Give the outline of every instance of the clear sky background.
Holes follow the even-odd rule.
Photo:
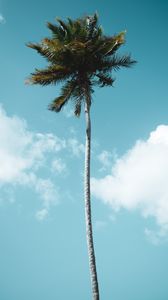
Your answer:
[[[79,120],[72,115],[72,106],[68,105],[62,113],[56,114],[47,110],[47,106],[53,98],[59,94],[59,87],[25,86],[24,81],[35,68],[46,66],[46,62],[34,51],[24,46],[28,41],[37,42],[50,34],[45,25],[47,21],[54,22],[55,17],[64,18],[68,17],[75,18],[97,11],[105,33],[113,34],[127,29],[126,42],[120,53],[129,53],[139,62],[134,68],[121,70],[115,74],[116,80],[113,88],[96,89],[93,97],[92,112],[92,199],[94,235],[101,300],[168,300],[168,294],[168,161],[168,65],[167,61],[168,45],[168,2],[164,0],[114,0],[76,1],[58,0],[38,1],[0,0],[0,169],[0,300],[7,300],[59,300],[72,299],[91,300],[89,273],[85,232],[83,189],[84,146],[85,140],[85,124],[83,114]]]

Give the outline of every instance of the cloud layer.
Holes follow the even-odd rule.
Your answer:
[[[30,171],[34,172],[40,168],[44,164],[46,152],[58,152],[64,148],[65,148],[65,141],[60,139],[52,134],[33,133],[28,130],[26,122],[22,120],[15,116],[13,117],[8,117],[2,107],[0,109],[0,167],[0,183],[17,182],[23,182],[26,180],[26,176]]]
[[[0,177],[0,184],[2,188],[7,185],[11,187],[11,185],[21,185],[26,186],[34,190],[40,197],[43,201],[43,214],[38,215],[42,220],[42,217],[46,216],[50,206],[57,203],[59,198],[57,190],[51,180],[47,178],[41,178],[38,171],[45,166],[47,157],[52,153],[56,154],[60,151],[65,148],[65,141],[52,134],[46,134],[31,132],[28,129],[25,121],[15,116],[9,117],[0,105]],[[44,209],[47,210],[44,215]]]
[[[79,142],[74,133],[67,139],[57,137],[57,136],[51,133],[43,133],[33,132],[29,130],[26,121],[16,116],[8,116],[2,106],[0,104],[0,184],[1,190],[0,199],[2,199],[2,190],[8,190],[17,185],[24,186],[34,190],[42,200],[42,207],[36,214],[37,220],[43,220],[48,214],[51,206],[59,202],[59,195],[57,186],[51,180],[53,174],[56,175],[67,175],[68,171],[66,163],[61,155],[66,148],[66,155],[69,154],[71,158],[80,158],[84,152],[84,145]]]
[[[154,217],[160,228],[159,235],[165,236],[164,235],[168,234],[168,125],[161,125],[151,132],[149,138],[145,141],[141,140],[137,141],[133,148],[120,158],[115,161],[111,173],[100,179],[96,178],[92,178],[91,182],[93,195],[111,206],[115,210],[119,210],[121,207],[129,210],[139,210],[144,217]],[[146,229],[146,234],[151,237],[153,233],[148,229]]]

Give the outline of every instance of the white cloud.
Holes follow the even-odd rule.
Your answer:
[[[81,143],[74,137],[75,138],[70,138],[67,143],[70,150],[74,156],[78,157],[85,152],[85,146]]]
[[[61,160],[63,159],[57,158],[59,159],[54,159],[52,162],[52,171],[60,174],[64,172],[66,172],[67,168],[66,169],[66,164]]]
[[[115,210],[119,210],[121,207],[129,210],[139,210],[144,218],[151,217],[155,218],[156,222],[159,226],[160,230],[157,234],[157,238],[166,236],[168,233],[168,125],[161,125],[151,132],[149,138],[145,141],[141,140],[137,141],[133,148],[120,158],[116,160],[114,165],[110,174],[100,179],[92,178],[91,182],[93,195],[111,206]],[[145,231],[147,236],[154,239],[154,235],[151,230],[147,229]]]
[[[38,221],[43,221],[45,218],[46,220],[46,218],[48,215],[48,210],[45,208],[42,209],[38,211],[37,210],[36,217]]]
[[[6,21],[3,15],[1,13],[0,16],[0,24],[5,24],[6,22]]]
[[[65,141],[60,139],[52,134],[46,134],[30,132],[25,121],[15,116],[11,117],[7,116],[5,111],[0,106],[0,172],[0,183],[20,182],[25,179],[24,175],[31,171],[36,170],[42,165],[44,164],[45,160],[46,153],[55,153],[65,148]]]
[[[165,227],[162,227],[158,230],[152,230],[148,228],[145,228],[145,234],[148,240],[150,240],[152,244],[156,245],[156,246],[160,244],[164,241],[168,241],[168,226],[163,226]]]
[[[27,186],[35,191],[43,201],[42,204],[43,208],[49,210],[50,206],[57,204],[59,197],[58,192],[52,181],[47,178],[43,179],[38,176],[38,172],[41,168],[46,166],[46,161],[50,154],[56,154],[60,151],[65,148],[66,144],[65,140],[59,138],[52,134],[35,133],[28,130],[27,125],[25,121],[15,116],[9,117],[0,105],[0,187],[19,185]]]
[[[103,171],[107,169],[111,166],[112,162],[112,160],[116,159],[116,154],[114,151],[113,155],[111,152],[104,150],[97,156],[97,157],[99,161],[102,165],[102,168],[101,166],[100,171]]]
[[[47,209],[49,209],[51,205],[54,205],[58,203],[59,201],[59,196],[58,192],[55,187],[53,183],[50,179],[47,179],[37,178],[34,183],[35,189],[38,194],[39,194],[43,201],[43,206]]]
[[[48,177],[52,178],[55,172],[59,174],[67,174],[67,170],[66,163],[61,158],[62,151],[66,149],[71,153],[73,158],[81,156],[85,149],[84,145],[80,143],[72,131],[70,137],[66,140],[62,138],[61,139],[52,133],[44,133],[34,132],[29,130],[26,121],[16,116],[8,116],[2,106],[0,104],[0,186],[4,192],[10,188],[14,190],[14,187],[23,186],[33,190],[42,200],[42,204],[41,204],[43,213],[37,213],[36,217],[41,220],[49,214],[44,212],[46,209],[48,213],[51,207],[59,202],[59,197],[58,188]],[[7,198],[7,192],[5,198],[3,192],[1,191],[0,195],[0,199]],[[45,175],[45,178],[41,178]]]

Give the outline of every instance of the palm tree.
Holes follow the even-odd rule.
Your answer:
[[[93,16],[87,16],[74,20],[68,18],[66,22],[57,18],[57,24],[47,23],[47,27],[51,30],[51,38],[45,38],[39,43],[29,43],[27,46],[34,49],[48,61],[48,67],[44,69],[37,69],[32,73],[28,80],[30,84],[39,84],[43,86],[52,84],[63,83],[59,97],[55,98],[49,106],[50,111],[60,112],[71,98],[74,104],[74,113],[79,118],[83,105],[86,119],[86,137],[85,160],[85,178],[84,182],[86,231],[91,281],[93,300],[99,300],[99,292],[94,247],[92,229],[91,211],[90,190],[90,162],[91,140],[91,128],[90,111],[92,100],[93,86],[97,86],[101,87],[108,86],[112,86],[114,82],[112,75],[112,71],[116,71],[122,67],[130,67],[136,62],[131,59],[130,55],[119,56],[115,54],[124,41],[125,31],[113,36],[108,36],[104,35],[102,29],[98,23],[98,17],[95,13]]]

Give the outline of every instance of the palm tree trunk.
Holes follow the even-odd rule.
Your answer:
[[[90,190],[90,162],[91,142],[91,131],[90,110],[90,103],[89,99],[86,99],[85,106],[86,129],[86,134],[85,155],[85,178],[84,182],[85,198],[85,209],[86,229],[86,234],[88,251],[89,261],[90,273],[92,290],[92,294],[93,300],[99,300],[99,292],[97,275],[96,266],[96,260],[95,258],[94,247],[92,229],[91,211]]]

